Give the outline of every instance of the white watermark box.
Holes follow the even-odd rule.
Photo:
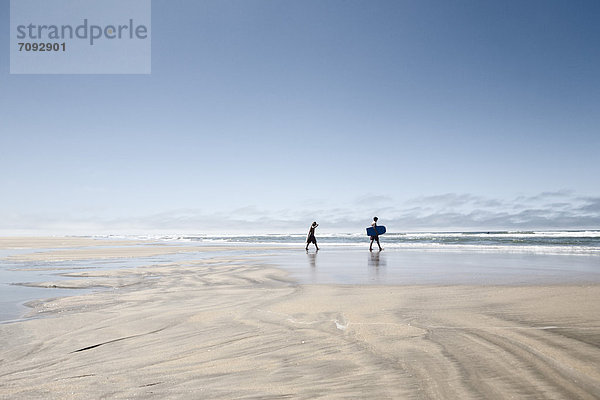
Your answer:
[[[151,74],[151,0],[10,0],[10,74]]]

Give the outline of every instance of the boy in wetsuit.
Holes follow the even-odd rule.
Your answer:
[[[371,225],[375,230],[375,234],[374,236],[370,236],[371,241],[370,244],[370,251],[372,251],[373,241],[376,241],[380,251],[383,250],[383,249],[380,244],[379,240],[379,236],[377,232],[377,225],[378,217],[374,217],[373,220],[374,221]]]
[[[315,246],[317,251],[319,250],[315,236],[315,230],[318,225],[316,221],[311,224],[309,230],[306,243],[306,251],[308,251],[308,247],[310,243],[314,243]]]

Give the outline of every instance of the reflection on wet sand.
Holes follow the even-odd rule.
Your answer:
[[[375,252],[370,252],[369,256],[368,265],[371,267],[379,268],[380,266],[385,268],[386,264],[386,260],[381,251],[376,251],[378,252],[373,251]]]
[[[316,264],[317,255],[317,251],[313,252],[307,252],[308,263],[310,267],[310,282],[313,283],[318,283],[317,271]]]
[[[317,253],[300,251],[274,254],[271,260],[290,273],[291,277],[302,283],[335,284],[430,284],[499,284],[506,285],[519,284],[581,284],[589,282],[600,282],[599,258],[585,256],[565,255],[509,253],[445,252],[429,252],[386,250],[381,252],[339,247],[326,247]],[[373,283],[373,276],[380,276],[377,281]]]
[[[316,262],[317,252],[311,253],[313,252],[307,252],[308,259],[310,267],[312,268],[316,268]]]
[[[385,269],[387,265],[386,258],[381,251],[374,251],[369,253],[368,262],[368,272],[370,281],[375,281],[379,282],[381,278],[385,278]]]

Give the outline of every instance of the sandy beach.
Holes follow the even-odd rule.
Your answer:
[[[30,302],[32,319],[0,325],[0,398],[12,399],[169,398],[252,399],[285,398],[504,399],[508,398],[563,399],[592,399],[600,397],[600,284],[488,285],[370,285],[300,284],[284,270],[260,257],[227,256],[226,246],[214,257],[168,263],[149,263],[131,268],[75,271],[53,281],[34,283],[40,287],[101,287],[105,289],[82,295]],[[12,260],[80,260],[90,258],[176,254],[182,251],[207,251],[197,246],[164,246],[148,243],[117,241],[113,243],[63,238],[59,239],[0,239],[0,248],[44,248],[39,252],[12,256]]]

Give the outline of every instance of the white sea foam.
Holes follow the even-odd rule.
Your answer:
[[[430,237],[434,238],[439,237],[441,238],[446,237],[450,238],[454,237],[485,238],[541,238],[545,237],[552,238],[562,237],[575,238],[600,238],[600,231],[529,231],[525,232],[521,231],[509,231],[503,232],[492,231],[488,232],[416,232],[398,233],[388,232],[387,235],[401,235],[407,238],[425,238]]]

